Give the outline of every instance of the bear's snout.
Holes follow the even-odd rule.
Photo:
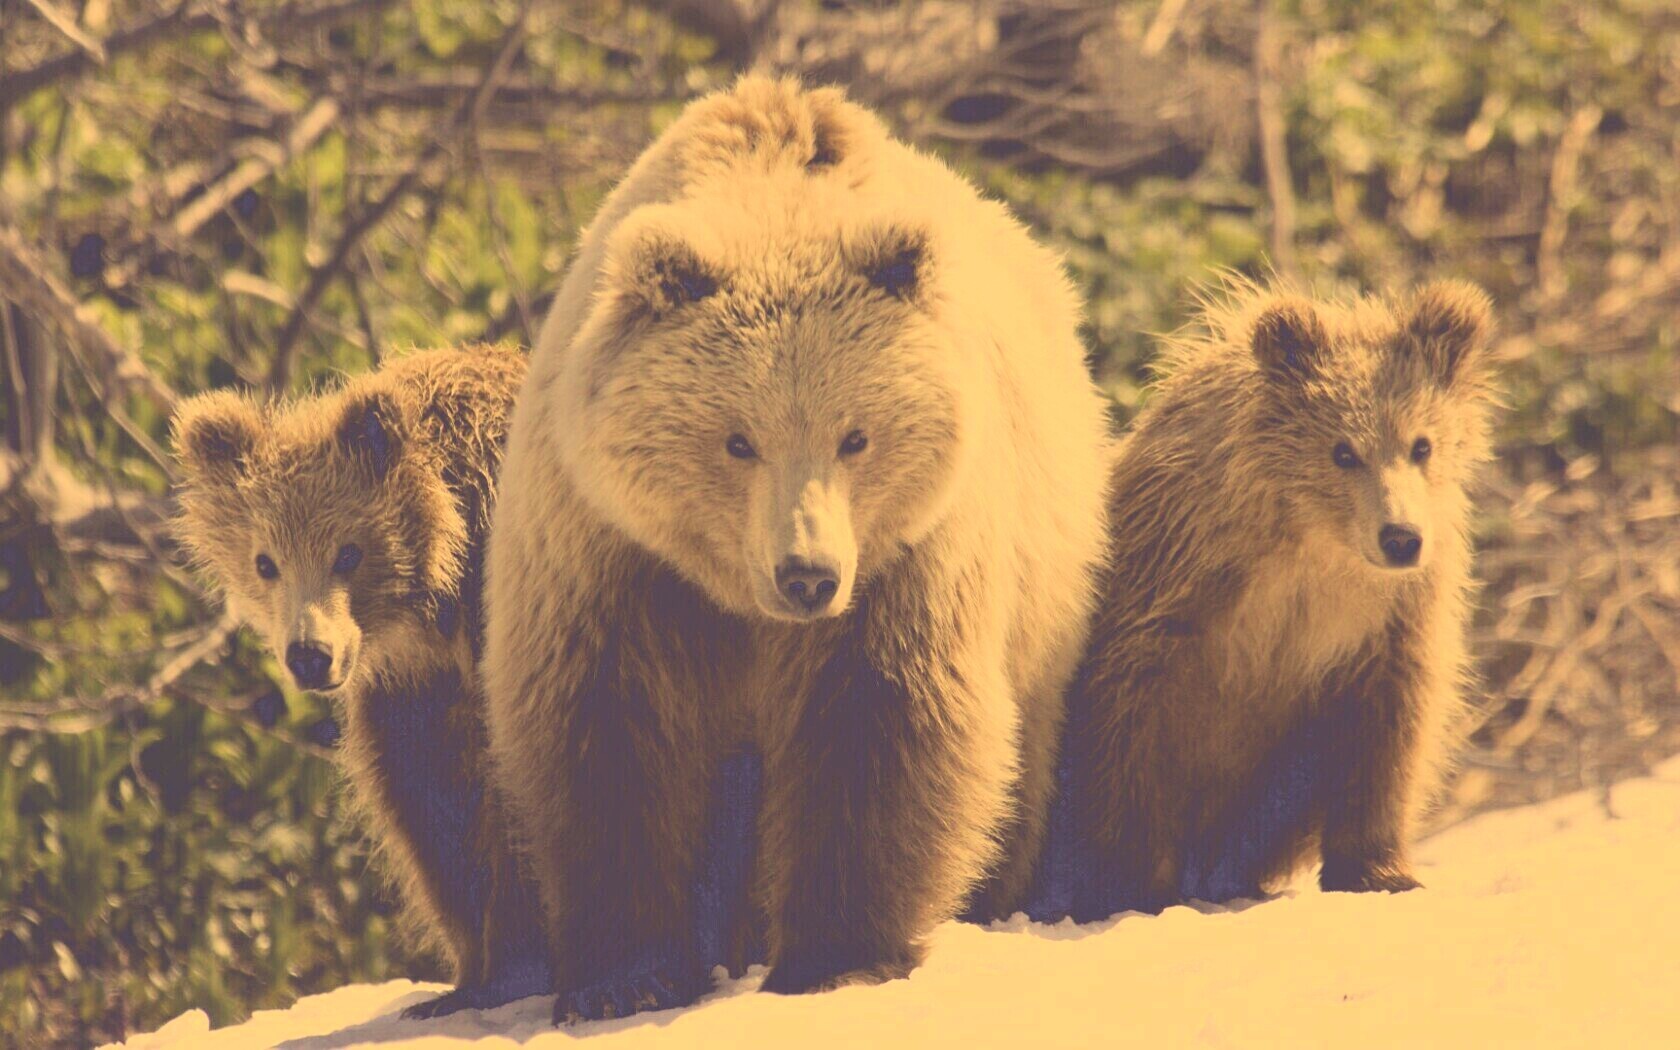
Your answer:
[[[839,574],[834,568],[813,563],[800,558],[789,557],[776,568],[775,576],[778,589],[796,615],[818,615],[832,603],[839,588]]]
[[[320,646],[311,643],[293,642],[286,647],[285,662],[300,689],[319,690],[328,687],[333,660],[332,654]]]
[[[1421,533],[1412,525],[1391,523],[1383,525],[1379,532],[1378,541],[1388,565],[1398,568],[1410,568],[1418,563],[1423,541]]]

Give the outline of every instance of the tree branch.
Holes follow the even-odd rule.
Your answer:
[[[134,22],[108,35],[103,42],[104,53],[110,58],[142,49],[155,42],[214,28],[220,23],[222,14],[214,4],[196,4],[193,0],[181,0],[165,13]],[[375,12],[388,5],[391,0],[331,0],[324,3],[306,6],[289,4],[261,16],[257,22],[267,33],[279,29],[292,32],[334,22],[359,12]],[[49,84],[83,75],[98,65],[85,49],[75,48],[0,79],[0,97],[19,99]]]
[[[343,269],[350,255],[367,233],[382,222],[391,209],[414,189],[426,172],[465,128],[476,125],[525,41],[529,7],[522,7],[519,16],[503,37],[495,59],[482,77],[478,90],[463,103],[383,195],[345,226],[328,257],[312,270],[278,336],[268,384],[271,389],[284,392],[290,384],[296,345],[308,320],[308,314]]]
[[[7,297],[38,318],[53,322],[95,359],[103,396],[110,398],[120,392],[136,391],[145,394],[166,410],[171,409],[177,398],[175,392],[156,377],[136,352],[120,344],[96,321],[91,310],[74,296],[43,259],[16,231],[0,226],[0,285]]]

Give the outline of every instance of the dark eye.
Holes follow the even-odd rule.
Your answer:
[[[1362,465],[1362,461],[1348,442],[1337,443],[1333,450],[1333,460],[1337,466],[1343,469],[1353,469]]]
[[[854,430],[847,434],[840,445],[839,450],[840,454],[844,456],[854,455],[862,451],[867,447],[868,441],[867,437],[862,431]]]
[[[1411,452],[1411,458],[1414,463],[1422,464],[1428,460],[1432,452],[1432,443],[1426,437],[1420,437],[1414,442]]]
[[[745,460],[756,458],[757,454],[750,442],[741,434],[733,434],[726,440],[726,449],[732,457]]]
[[[345,575],[355,570],[361,562],[363,557],[362,550],[354,543],[342,546],[337,553],[332,571],[336,574]]]
[[[256,569],[259,576],[264,579],[271,580],[277,578],[279,574],[278,566],[267,554],[259,553],[255,560]]]

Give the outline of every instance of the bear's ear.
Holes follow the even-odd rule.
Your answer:
[[[384,478],[400,456],[405,438],[400,410],[393,397],[382,390],[353,394],[344,407],[335,433],[337,443],[353,460],[366,465],[377,479]]]
[[[1442,386],[1450,386],[1462,379],[1478,379],[1487,369],[1493,324],[1491,300],[1484,291],[1470,282],[1444,280],[1427,283],[1416,292],[1407,312],[1402,343],[1404,349],[1421,357]]]
[[[644,312],[655,319],[716,294],[721,284],[722,276],[718,269],[703,259],[690,243],[667,231],[649,230],[631,244],[622,263],[620,275],[622,293],[633,312]]]
[[[1310,375],[1316,368],[1318,356],[1325,351],[1328,340],[1322,321],[1312,303],[1302,298],[1292,296],[1277,300],[1266,308],[1255,321],[1251,336],[1252,350],[1264,373],[1275,378],[1298,381]]]
[[[929,234],[919,227],[894,225],[873,232],[865,236],[852,252],[854,267],[874,287],[897,299],[915,302],[922,297],[927,287],[932,264]]]
[[[247,397],[228,391],[217,391],[192,398],[177,408],[172,424],[173,442],[177,457],[191,479],[200,482],[231,482],[247,471],[263,427],[262,409]]]

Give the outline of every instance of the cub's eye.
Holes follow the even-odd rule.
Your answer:
[[[1411,458],[1414,463],[1422,464],[1428,460],[1432,452],[1432,443],[1425,437],[1419,437],[1413,444],[1411,452]]]
[[[839,447],[840,454],[844,456],[854,455],[864,450],[868,444],[867,436],[861,430],[854,430],[846,435]]]
[[[1336,445],[1333,450],[1333,460],[1337,466],[1343,469],[1353,469],[1362,465],[1362,461],[1350,445],[1344,441]]]
[[[342,546],[337,553],[332,571],[336,574],[345,575],[355,570],[362,561],[363,554],[358,545],[352,543]]]
[[[275,562],[266,553],[260,553],[256,556],[255,564],[258,575],[264,579],[271,580],[278,577],[279,571]]]
[[[757,454],[750,442],[741,434],[733,434],[726,440],[726,449],[731,456],[738,459],[748,460],[756,458]]]

